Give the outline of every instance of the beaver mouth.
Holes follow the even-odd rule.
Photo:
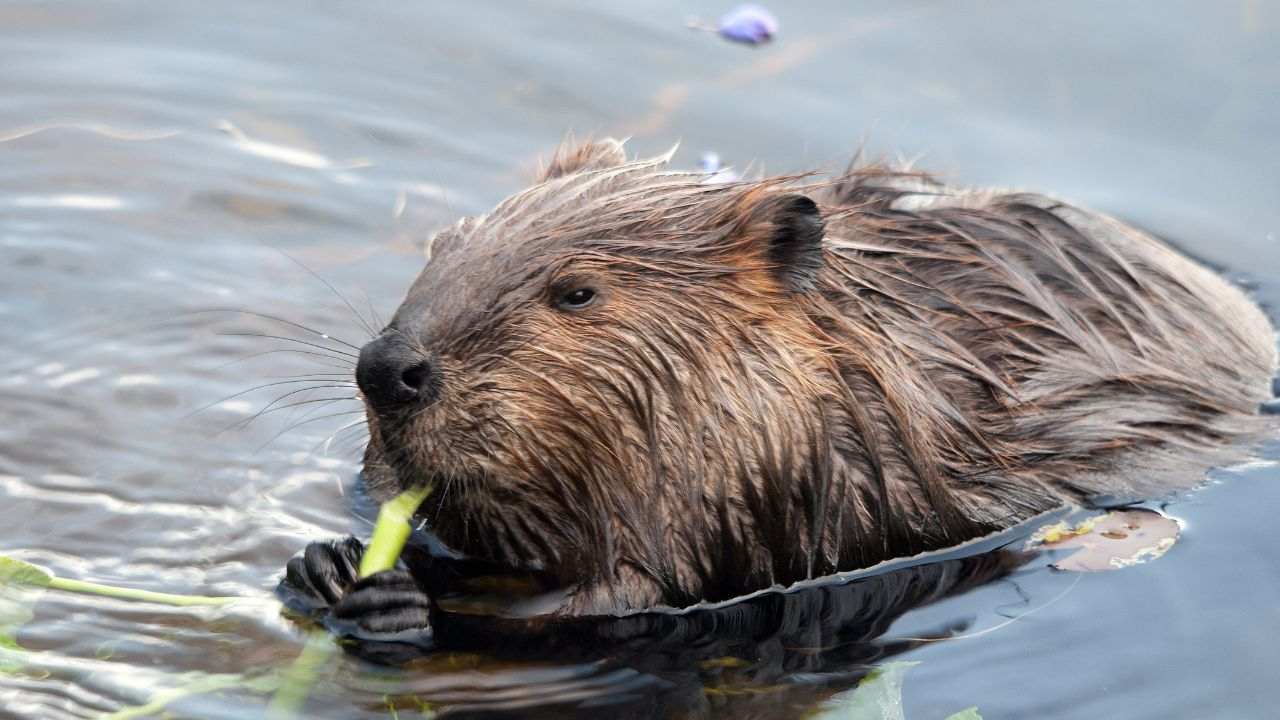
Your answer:
[[[433,554],[441,554],[485,568],[485,575],[543,575],[548,567],[533,547],[522,548],[526,552],[510,553],[492,553],[501,543],[484,542],[483,534],[487,528],[470,520],[462,495],[477,488],[494,487],[494,478],[486,473],[471,473],[464,476],[432,469],[404,468],[394,466],[380,459],[367,458],[362,474],[365,486],[371,497],[384,500],[411,488],[429,486],[433,490],[414,516],[420,529],[427,533]],[[504,512],[519,512],[513,508]]]

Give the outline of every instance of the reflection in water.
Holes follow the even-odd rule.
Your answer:
[[[431,651],[408,645],[351,640],[345,646],[352,654],[380,664],[404,664],[405,673],[389,683],[362,677],[343,692],[376,704],[384,695],[397,697],[407,708],[421,702],[462,714],[519,711],[515,716],[598,717],[602,706],[619,717],[776,717],[781,708],[808,708],[840,690],[853,686],[876,664],[925,643],[944,640],[969,628],[971,617],[954,618],[926,633],[896,638],[889,628],[904,613],[1005,577],[1033,557],[1017,549],[1027,532],[1015,530],[959,550],[759,593],[734,601],[679,610],[656,610],[615,617],[513,619],[480,613],[455,597],[435,614]],[[478,665],[460,660],[477,653],[487,658],[483,666],[507,668],[504,672],[477,674]]]

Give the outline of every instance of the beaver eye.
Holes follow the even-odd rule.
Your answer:
[[[565,293],[559,299],[558,304],[560,308],[568,310],[580,310],[592,304],[596,297],[596,292],[590,288],[578,288]]]

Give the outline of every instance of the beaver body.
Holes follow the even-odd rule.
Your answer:
[[[568,595],[560,613],[593,613],[721,599],[946,546],[1004,528],[1063,503],[1156,497],[1196,483],[1210,463],[1239,451],[1239,438],[1255,431],[1275,366],[1274,331],[1258,308],[1227,281],[1128,225],[1037,194],[953,191],[919,175],[863,168],[827,184],[788,178],[709,185],[701,175],[665,171],[663,159],[627,162],[619,144],[608,141],[562,151],[537,185],[436,236],[430,260],[387,329],[362,352],[357,378],[370,410],[365,478],[382,495],[430,481],[438,488],[423,510],[431,530],[456,551],[506,567],[532,569]]]

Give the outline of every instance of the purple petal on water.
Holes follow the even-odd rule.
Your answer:
[[[757,44],[768,42],[778,32],[778,22],[774,15],[762,6],[751,4],[737,6],[719,20],[718,31],[723,38],[733,41],[750,44]]]

